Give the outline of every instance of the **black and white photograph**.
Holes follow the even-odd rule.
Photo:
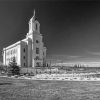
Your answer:
[[[100,100],[100,1],[98,0],[0,0],[0,100]]]

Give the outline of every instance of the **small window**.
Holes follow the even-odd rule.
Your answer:
[[[36,67],[39,67],[40,65],[40,63],[38,61],[36,64]]]
[[[39,54],[39,48],[36,48],[36,54]]]
[[[23,59],[25,59],[25,56],[23,56]]]
[[[23,50],[25,53],[25,48]]]
[[[24,65],[25,67],[25,62]]]
[[[35,56],[37,57],[34,59],[39,60],[40,59],[39,56]]]
[[[39,43],[38,39],[37,41],[36,39],[36,43]]]

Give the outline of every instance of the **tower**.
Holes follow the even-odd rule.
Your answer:
[[[42,66],[43,64],[43,59],[44,55],[43,57],[44,52],[43,54],[44,50],[44,45],[42,41],[43,36],[42,35],[40,32],[40,24],[36,18],[35,14],[35,10],[34,9],[34,13],[32,17],[29,22],[29,32],[28,32],[26,37],[28,40],[28,55],[29,63],[28,61],[30,67],[32,64],[32,67],[37,66]]]
[[[35,32],[40,33],[40,23],[36,20],[35,11],[35,9],[32,17],[29,22],[29,31],[27,35],[32,35],[34,32],[37,33]]]

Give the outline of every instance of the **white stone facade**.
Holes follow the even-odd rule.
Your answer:
[[[43,38],[42,34],[40,32],[40,23],[36,20],[35,15],[35,11],[34,14],[32,18],[30,19],[29,24],[29,31],[26,36],[26,38],[20,41],[16,42],[16,43],[9,46],[5,48],[3,48],[3,64],[5,65],[9,65],[9,64],[12,60],[15,57],[17,64],[21,67],[30,67],[41,66],[45,63],[46,59],[46,47],[44,47],[44,44],[42,40]]]

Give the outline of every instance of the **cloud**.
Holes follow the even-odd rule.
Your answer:
[[[71,55],[53,55],[50,57],[48,58],[54,59],[58,59],[67,60],[71,60],[75,59],[82,58],[81,56]]]
[[[81,58],[81,56],[68,56],[68,58],[73,59],[77,58]]]
[[[96,52],[88,51],[89,54],[93,55],[100,56],[100,52]]]
[[[51,61],[53,61],[51,62],[55,64],[56,63],[62,63],[66,65],[67,63],[67,65],[70,64],[68,65],[78,64],[82,64],[88,66],[100,66],[100,61],[99,63],[100,57],[98,56],[97,57],[93,55],[99,55],[100,55],[100,52],[89,52],[89,50],[87,55],[87,56],[73,55],[52,55],[52,56],[50,60]],[[88,54],[90,54],[94,56],[89,56]]]

